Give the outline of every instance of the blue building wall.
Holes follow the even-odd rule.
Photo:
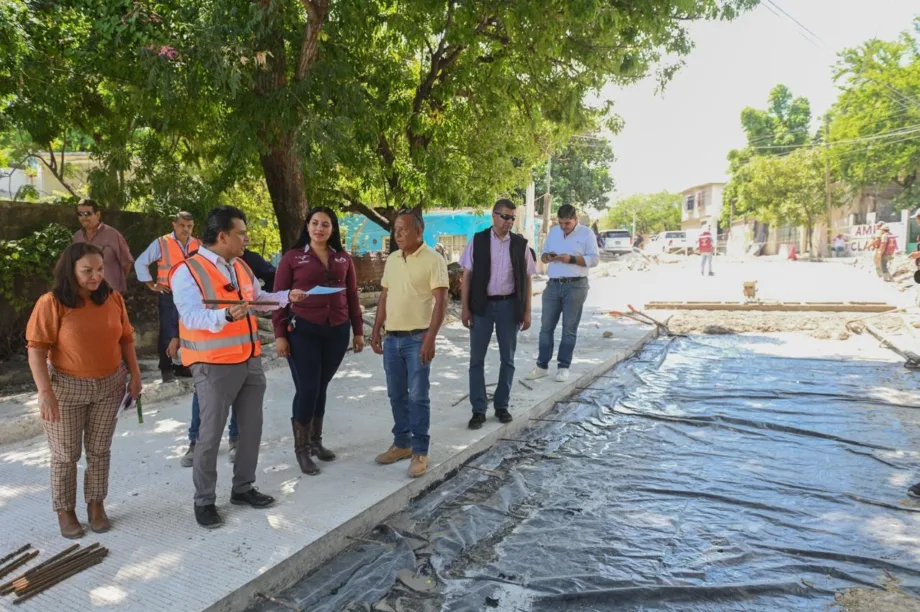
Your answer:
[[[446,212],[423,213],[425,224],[424,239],[426,244],[433,246],[438,243],[438,237],[444,235],[465,235],[469,241],[475,233],[491,226],[491,213],[478,214],[467,212],[450,213]],[[359,234],[354,254],[380,251],[385,238],[389,238],[389,233],[376,224],[368,220]],[[355,231],[360,227],[366,217],[355,215],[344,215],[340,220],[346,248],[350,249]],[[535,245],[539,230],[540,221],[538,218],[535,234],[531,239],[531,246]]]

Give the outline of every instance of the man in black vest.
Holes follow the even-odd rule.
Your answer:
[[[498,383],[493,400],[496,415],[500,422],[507,423],[513,420],[508,409],[515,368],[514,361],[518,332],[528,329],[531,324],[531,277],[535,272],[534,258],[525,238],[510,231],[515,221],[515,204],[509,200],[502,199],[496,202],[492,212],[492,227],[475,235],[462,254],[460,264],[463,269],[462,288],[462,322],[471,332],[469,379],[470,397],[473,414],[469,424],[469,429],[479,429],[486,420],[487,401],[484,371],[485,359],[494,328],[498,339],[501,366]]]

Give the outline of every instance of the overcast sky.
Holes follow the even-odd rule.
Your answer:
[[[824,45],[814,46],[798,33],[796,24],[773,8],[780,16],[771,13],[765,0],[760,7],[732,22],[698,23],[691,28],[696,47],[686,59],[686,64],[662,94],[655,95],[655,83],[651,79],[627,89],[608,87],[601,96],[615,101],[617,112],[625,119],[625,128],[611,140],[617,159],[612,169],[617,186],[615,199],[638,193],[668,190],[677,192],[697,184],[727,180],[727,152],[746,144],[740,125],[740,111],[747,106],[763,108],[770,90],[778,83],[786,84],[795,95],[809,98],[814,117],[826,111],[837,96],[831,77],[836,52],[871,38],[893,39],[902,31],[911,29],[913,16],[920,15],[920,3],[916,0],[771,0],[818,36]]]

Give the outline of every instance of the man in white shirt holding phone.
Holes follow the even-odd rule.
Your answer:
[[[555,330],[561,315],[563,328],[557,358],[556,382],[567,382],[577,339],[577,332],[589,287],[588,276],[590,268],[599,265],[600,257],[596,239],[591,229],[578,223],[577,212],[574,206],[567,204],[560,207],[557,213],[558,224],[550,230],[544,243],[541,260],[548,265],[547,272],[549,280],[542,296],[542,316],[538,356],[536,366],[527,377],[530,381],[548,376],[549,363],[553,356]]]

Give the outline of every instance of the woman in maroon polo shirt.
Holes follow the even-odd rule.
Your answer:
[[[357,353],[364,348],[363,322],[358,295],[355,269],[352,259],[343,249],[337,217],[330,208],[318,207],[309,211],[300,240],[282,257],[277,268],[274,291],[300,289],[306,292],[318,286],[344,288],[341,292],[324,295],[309,295],[302,301],[274,313],[273,320],[277,355],[287,358],[291,369],[296,391],[293,401],[292,421],[296,458],[303,473],[314,475],[320,472],[312,457],[325,461],[332,461],[336,454],[322,446],[322,440],[327,388],[343,359],[348,347],[350,330],[353,334],[353,350]]]

